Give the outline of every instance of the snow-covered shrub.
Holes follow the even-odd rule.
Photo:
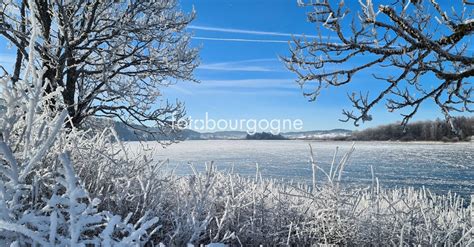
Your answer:
[[[170,188],[162,188],[172,183],[167,182],[168,178],[163,172],[162,168],[163,162],[155,162],[148,156],[139,153],[135,154],[126,150],[118,139],[114,130],[111,126],[107,126],[96,134],[89,133],[94,131],[85,131],[73,129],[64,144],[71,151],[70,156],[78,175],[84,183],[84,187],[92,196],[101,200],[99,209],[113,212],[120,215],[125,216],[131,213],[129,216],[131,222],[136,222],[144,215],[152,215],[160,205],[163,194],[171,192]]]
[[[145,216],[131,222],[131,212],[126,218],[106,210],[101,210],[101,201],[90,196],[86,188],[92,186],[90,181],[84,181],[77,176],[71,158],[77,155],[82,148],[80,143],[75,143],[79,138],[77,130],[64,128],[65,121],[68,121],[68,115],[61,102],[57,100],[61,90],[50,92],[45,91],[48,82],[43,80],[43,70],[38,68],[42,64],[37,64],[34,58],[38,54],[30,46],[27,69],[20,80],[14,82],[8,75],[3,75],[0,80],[0,92],[2,101],[0,112],[0,245],[22,246],[35,245],[50,246],[56,245],[63,246],[122,246],[139,245],[148,241],[150,235],[160,227],[156,225],[158,219]],[[30,43],[36,42],[39,31],[33,27]],[[37,21],[32,14],[30,20],[33,24]],[[101,138],[91,139],[96,141]]]
[[[423,246],[444,245],[468,246],[473,243],[472,234],[473,228],[471,217],[473,208],[465,203],[464,199],[455,195],[435,195],[424,189],[416,190],[412,188],[394,189],[383,189],[374,177],[374,184],[367,188],[349,188],[341,186],[340,179],[350,153],[338,163],[334,163],[332,171],[324,171],[313,164],[314,171],[324,172],[329,179],[315,188],[306,184],[266,179],[258,175],[254,178],[244,177],[219,171],[212,165],[204,172],[182,177],[171,175],[163,188],[172,191],[172,196],[162,197],[160,209],[154,213],[160,217],[162,228],[157,233],[154,241],[167,243],[172,245],[222,243],[233,245],[304,245],[330,244],[358,246],[385,245],[419,245]]]
[[[156,218],[148,220],[144,218],[135,225],[129,223],[129,218],[124,219],[107,211],[98,211],[100,200],[91,198],[78,179],[70,159],[69,145],[62,144],[73,139],[74,132],[64,131],[63,126],[67,116],[66,111],[56,113],[45,107],[57,92],[45,95],[40,73],[31,68],[31,81],[18,81],[13,87],[6,75],[0,81],[1,93],[4,100],[4,108],[0,113],[0,160],[2,164],[0,186],[0,237],[4,243],[16,243],[22,246],[28,244],[74,246],[88,244],[120,245],[125,246],[146,241],[147,232],[158,222]]]

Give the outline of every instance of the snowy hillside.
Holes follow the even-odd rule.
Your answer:
[[[317,130],[313,131],[297,132],[293,132],[283,133],[282,135],[287,138],[290,139],[312,140],[333,140],[335,139],[348,137],[351,135],[352,131],[344,129],[335,129],[331,130]]]
[[[114,122],[113,125],[115,130],[122,141],[139,141],[168,140],[171,136],[159,135],[161,134],[153,135],[148,132],[158,131],[153,128],[144,128],[140,126],[134,126],[135,128],[131,127],[119,122]],[[222,131],[201,133],[193,130],[186,129],[177,134],[176,132],[175,138],[182,140],[245,140],[248,132],[242,131]],[[282,133],[281,135],[287,139],[310,140],[335,140],[348,137],[353,133],[349,130],[341,129],[335,129],[333,130],[321,130],[298,132],[292,132]]]

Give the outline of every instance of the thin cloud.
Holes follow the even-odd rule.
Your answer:
[[[253,88],[238,87],[240,88],[235,88],[231,90],[226,88],[220,88],[204,89],[199,91],[200,96],[201,95],[216,95],[227,94],[231,93],[233,95],[261,95],[263,90],[265,95],[266,96],[274,96],[278,95],[282,96],[297,95],[301,96],[301,92],[300,92],[296,90],[268,88],[263,88],[259,89],[262,91],[257,91]]]
[[[232,38],[221,38],[209,37],[193,36],[192,39],[201,40],[220,41],[226,41],[241,42],[245,42],[264,43],[283,43],[287,44],[292,41],[279,40],[263,39],[252,39]]]
[[[192,95],[194,94],[193,91],[187,89],[181,86],[174,84],[175,85],[171,85],[167,88],[170,89],[171,89],[183,94],[188,95]]]
[[[218,94],[224,93],[241,94],[260,94],[265,91],[265,95],[276,94],[286,95],[295,94],[300,94],[301,90],[297,84],[296,84],[294,79],[281,79],[271,78],[267,79],[263,78],[257,78],[253,79],[217,79],[201,80],[201,83],[195,84],[187,84],[185,87],[176,85],[171,85],[164,90],[170,90],[185,95]]]
[[[280,69],[268,66],[269,62],[278,61],[277,59],[253,59],[249,60],[245,60],[225,62],[207,64],[203,64],[198,67],[198,69],[208,70],[223,71],[236,71],[259,72],[276,72],[281,71]],[[260,64],[264,63],[264,66],[260,65]]]
[[[186,28],[197,30],[207,31],[222,32],[229,33],[248,34],[257,35],[274,36],[295,37],[303,37],[314,38],[318,38],[318,36],[311,35],[297,34],[288,33],[280,32],[269,32],[265,31],[249,30],[240,29],[226,28],[213,27],[205,26],[191,25]]]
[[[234,63],[241,63],[258,62],[277,62],[281,61],[277,58],[259,58],[255,59],[248,59],[244,60],[234,61]]]
[[[265,79],[260,78],[256,79],[225,79],[221,80],[217,79],[211,80],[202,80],[199,85],[193,85],[193,92],[196,94],[212,94],[231,93],[232,95],[241,94],[256,95],[264,93],[266,95],[274,95],[278,94],[282,95],[299,94],[300,90],[294,79]]]
[[[267,68],[260,66],[232,66],[229,64],[203,64],[198,67],[198,69],[208,70],[223,71],[237,71],[258,72],[271,72],[275,70],[268,68]]]
[[[257,88],[292,89],[298,88],[296,84],[294,79],[265,79],[260,78],[256,79],[248,79],[220,80],[216,79],[212,80],[203,80],[199,86],[203,88],[207,87],[208,88],[252,88],[257,89]]]

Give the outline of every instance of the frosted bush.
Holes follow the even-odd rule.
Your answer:
[[[170,187],[176,194],[162,201],[160,217],[164,232],[159,232],[158,237],[160,241],[178,245],[188,242],[195,244],[205,244],[219,242],[234,245],[287,245],[330,244],[360,246],[375,245],[414,245],[431,246],[435,245],[460,246],[468,246],[473,243],[471,214],[473,209],[461,197],[453,195],[437,196],[424,189],[416,190],[412,188],[398,189],[383,189],[375,182],[373,187],[359,189],[341,188],[338,181],[329,182],[315,189],[305,184],[291,183],[262,178],[255,179],[217,171],[210,166],[207,172],[186,177],[176,177]]]
[[[8,77],[4,76],[0,83],[4,107],[0,114],[0,160],[2,164],[0,186],[0,237],[4,243],[15,243],[21,246],[28,244],[75,246],[87,244],[98,244],[126,246],[146,242],[149,233],[156,226],[157,218],[150,219],[142,218],[133,224],[129,223],[130,217],[123,218],[110,212],[97,210],[101,200],[91,198],[77,177],[71,161],[69,148],[77,153],[80,147],[71,148],[71,139],[77,139],[74,131],[64,131],[63,126],[67,116],[66,111],[55,113],[44,106],[57,92],[45,95],[40,76],[31,64],[31,81],[18,81],[14,86],[10,86]],[[63,144],[69,142],[68,146]]]
[[[37,69],[34,58],[37,54],[33,49],[29,49],[29,62],[22,80],[13,82],[8,75],[3,75],[0,80],[0,90],[2,101],[0,113],[0,239],[1,245],[22,246],[87,246],[121,246],[140,245],[146,243],[152,233],[160,228],[157,224],[158,219],[145,216],[131,222],[131,213],[127,218],[99,208],[101,201],[90,196],[85,187],[91,187],[91,182],[85,181],[90,186],[84,186],[83,181],[76,174],[70,157],[78,154],[82,147],[72,141],[80,139],[77,131],[63,128],[68,115],[61,103],[57,100],[62,89],[47,94],[45,90],[48,82],[43,81],[43,69]],[[36,42],[37,29],[33,28],[30,43]],[[36,18],[32,16],[30,21],[34,24]],[[101,138],[89,139],[89,143]]]

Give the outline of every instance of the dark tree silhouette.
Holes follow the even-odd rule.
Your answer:
[[[302,0],[298,3],[311,9],[307,20],[318,25],[320,39],[299,38],[295,40],[290,49],[291,56],[283,58],[288,69],[297,74],[297,82],[306,90],[305,95],[314,101],[323,88],[341,86],[351,83],[356,75],[363,71],[371,72],[374,78],[386,83],[383,90],[375,92],[374,96],[364,92],[355,92],[348,95],[354,110],[343,110],[344,121],[353,121],[356,126],[361,122],[372,120],[370,112],[373,107],[385,100],[387,109],[391,112],[399,110],[403,118],[402,125],[406,125],[425,101],[432,100],[438,105],[453,129],[452,112],[472,112],[473,94],[472,79],[474,75],[474,62],[471,41],[474,28],[473,3],[459,0],[443,2],[444,7],[433,0],[417,1],[397,0],[391,1],[359,0],[360,9],[349,9],[343,0],[315,0],[306,2]]]

